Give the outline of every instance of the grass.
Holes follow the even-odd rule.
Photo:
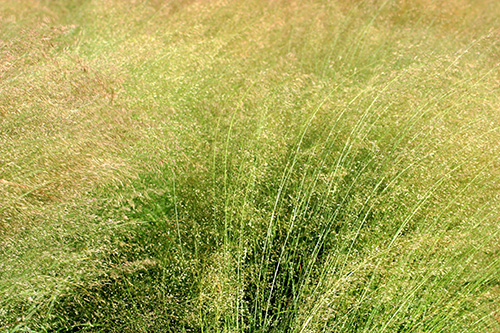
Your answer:
[[[0,2],[0,313],[0,332],[212,332],[500,332],[499,241],[500,191],[499,6],[495,0],[399,1],[150,1],[42,1]]]

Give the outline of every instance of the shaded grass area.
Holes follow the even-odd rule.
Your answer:
[[[247,331],[252,332],[465,331],[494,332],[499,329],[499,155],[499,8],[495,1],[445,1],[439,4],[423,1],[244,2],[150,1],[130,3],[117,1],[27,2],[1,4],[0,107],[0,330],[155,332]]]

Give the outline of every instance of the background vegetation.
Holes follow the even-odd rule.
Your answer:
[[[26,0],[0,2],[0,332],[209,332],[500,332],[500,194],[500,2],[494,0],[234,1],[197,1]]]

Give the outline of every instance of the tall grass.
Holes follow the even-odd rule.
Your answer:
[[[0,3],[0,112],[0,331],[232,332],[372,332],[499,331],[499,155],[499,5],[494,1],[303,1],[134,1],[30,1]]]

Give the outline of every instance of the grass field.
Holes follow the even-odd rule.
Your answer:
[[[332,1],[70,0],[0,1],[0,332],[500,332],[500,2],[495,0],[336,0]]]

